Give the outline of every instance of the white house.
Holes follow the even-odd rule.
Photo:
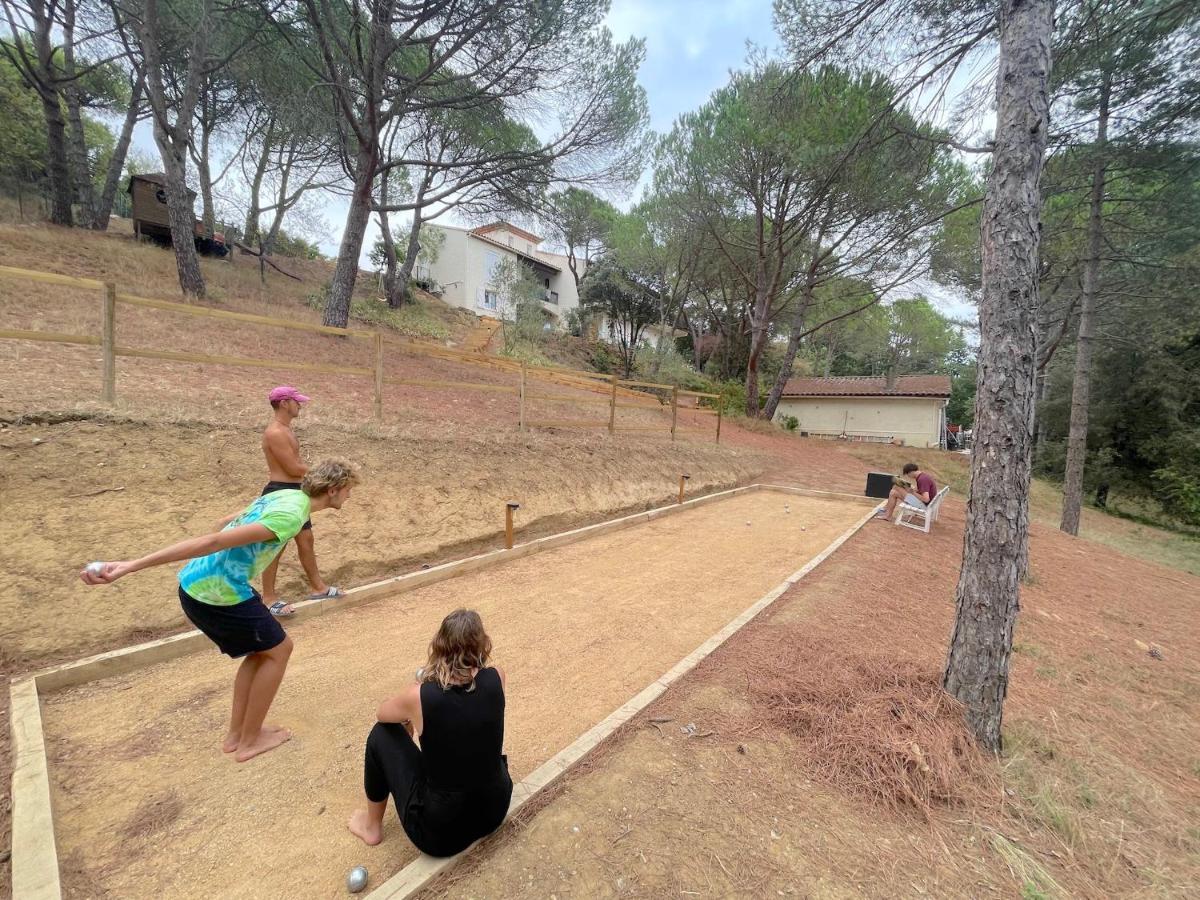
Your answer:
[[[426,224],[422,227],[441,230],[446,237],[434,263],[417,265],[417,277],[429,279],[440,284],[443,301],[483,316],[500,317],[504,304],[495,276],[501,260],[509,259],[528,268],[542,285],[544,292],[543,307],[559,327],[565,327],[567,313],[579,307],[578,291],[565,255],[538,250],[542,238],[506,222],[497,222],[472,229],[443,225]]]
[[[800,432],[815,436],[886,442],[899,441],[908,446],[927,448],[945,446],[946,422],[945,410],[950,396],[951,380],[947,375],[898,376],[891,385],[886,377],[796,377],[787,383],[776,413],[776,421],[788,415],[798,418]]]

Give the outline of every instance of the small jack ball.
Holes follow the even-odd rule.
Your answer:
[[[351,869],[347,877],[347,889],[352,893],[359,893],[365,888],[368,882],[368,870],[363,866],[357,866]]]
[[[101,561],[95,561],[90,563],[86,567],[86,571],[90,574],[99,576],[103,574],[105,567],[105,563]]]
[[[746,524],[747,526],[751,526],[751,521],[747,521]]]

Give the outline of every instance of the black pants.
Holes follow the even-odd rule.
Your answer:
[[[375,723],[369,735],[366,746],[364,773],[364,788],[367,798],[372,802],[382,802],[388,800],[389,795],[395,797],[397,810],[402,815],[422,776],[423,767],[421,753],[402,723]]]
[[[391,795],[405,833],[419,850],[433,856],[453,856],[499,827],[507,813],[512,790],[505,757],[501,759],[501,766],[494,783],[469,791],[447,791],[428,785],[425,779],[422,754],[403,725],[394,723],[375,723],[366,742],[364,768],[364,790],[370,802],[384,802]]]

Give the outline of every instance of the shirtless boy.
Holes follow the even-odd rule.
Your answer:
[[[276,491],[299,489],[308,467],[301,461],[298,441],[292,427],[292,421],[301,414],[302,406],[311,399],[290,386],[278,386],[269,393],[269,401],[274,413],[273,419],[264,432],[261,445],[267,462],[269,481],[262,492],[264,496]],[[340,588],[327,585],[322,578],[316,561],[311,521],[306,521],[295,539],[300,561],[312,590],[308,599],[323,599],[339,597],[343,593]],[[289,616],[295,612],[292,605],[278,598],[276,583],[279,560],[279,555],[262,573],[262,599],[275,616]]]

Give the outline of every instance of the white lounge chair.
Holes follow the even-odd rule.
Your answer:
[[[914,507],[904,502],[899,503],[897,507],[894,524],[929,533],[932,525],[938,518],[941,503],[950,490],[949,486],[945,486],[938,491],[936,495],[927,507],[923,508]]]

